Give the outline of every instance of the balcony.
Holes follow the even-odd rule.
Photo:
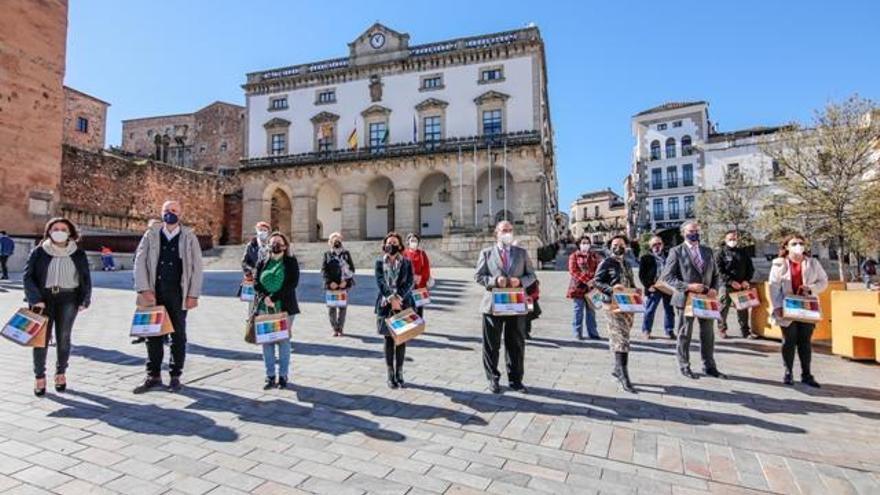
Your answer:
[[[316,164],[363,161],[401,157],[408,157],[441,153],[457,153],[461,149],[465,160],[474,149],[501,148],[506,144],[508,148],[541,144],[540,131],[522,131],[513,133],[455,138],[417,143],[400,143],[386,145],[379,149],[361,148],[354,150],[347,149],[318,152],[312,152],[281,156],[266,156],[241,160],[241,170],[264,168],[305,166]]]
[[[665,215],[663,211],[655,211],[653,215],[654,222],[655,221],[661,221],[665,220]]]
[[[676,180],[670,180],[668,181],[667,182],[667,188],[671,189],[673,188],[677,188],[678,186],[678,181]]]

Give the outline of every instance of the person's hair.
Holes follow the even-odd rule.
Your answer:
[[[617,234],[612,237],[609,241],[609,247],[613,241],[617,239],[621,239],[628,247],[630,244],[628,237],[622,234]]]
[[[512,227],[513,223],[508,220],[501,220],[496,223],[494,231],[497,232],[498,232],[501,225],[505,223],[510,224]]]
[[[583,241],[587,241],[591,243],[592,245],[592,241],[588,234],[584,234],[580,236],[578,240],[578,245],[580,245]]]
[[[806,238],[802,235],[798,233],[793,233],[786,236],[781,243],[778,254],[779,258],[785,258],[789,256],[788,247],[787,247],[789,242],[794,239],[798,239],[806,243]],[[809,256],[808,252],[805,248],[804,256]]]
[[[4,230],[0,230],[0,235],[7,235],[7,232]]]
[[[399,244],[402,248],[404,244],[403,241],[402,237],[397,232],[393,231],[387,233],[383,239],[382,246],[384,247],[387,243],[388,239],[393,237],[397,239]]]
[[[340,238],[341,239],[343,237],[341,233],[337,232],[333,232],[329,234],[328,239],[328,245],[333,248],[333,244],[336,238]]]
[[[730,229],[725,232],[724,237],[725,239],[728,235],[732,234],[737,234],[735,235],[739,236],[739,231],[735,229]]]
[[[420,242],[421,241],[421,237],[416,233],[409,233],[406,238],[407,242],[414,238],[418,241]]]
[[[56,217],[51,219],[46,223],[44,231],[44,235],[43,240],[50,239],[50,229],[57,223],[63,223],[67,226],[70,233],[69,238],[70,240],[77,241],[79,240],[79,235],[76,227],[71,221],[66,218],[62,217]]]
[[[257,229],[261,227],[265,227],[267,229],[271,230],[271,226],[268,222],[262,221],[260,221],[255,224],[255,229]]]
[[[653,236],[649,239],[648,244],[649,248],[651,245],[655,243],[655,241],[660,241],[661,243],[665,245],[665,243],[661,237],[659,236]]]
[[[273,237],[280,237],[284,242],[286,247],[286,251],[290,249],[290,243],[288,239],[284,234],[279,231],[274,231],[268,237],[266,242],[269,243]]]
[[[680,232],[683,236],[684,234],[686,229],[690,226],[695,226],[699,227],[699,223],[695,221],[688,221],[684,223],[683,223],[680,228]]]

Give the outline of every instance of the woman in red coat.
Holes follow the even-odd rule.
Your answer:
[[[579,249],[570,255],[568,265],[570,277],[570,283],[566,296],[573,300],[574,310],[574,317],[572,325],[574,337],[580,340],[585,338],[583,332],[585,319],[587,333],[590,339],[599,339],[595,310],[586,300],[585,296],[592,286],[592,280],[596,273],[599,264],[602,260],[599,254],[591,249],[591,241],[588,235],[583,235],[579,242]]]
[[[427,253],[419,247],[420,243],[420,235],[412,233],[407,236],[407,246],[403,253],[406,258],[410,260],[412,266],[413,272],[414,289],[433,288],[434,282],[431,276],[429,259]],[[424,307],[418,307],[414,310],[421,316],[423,316]]]

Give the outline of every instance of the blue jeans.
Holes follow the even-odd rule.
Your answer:
[[[289,339],[278,342],[262,345],[263,358],[267,377],[271,377],[288,378],[291,355],[291,342]],[[289,328],[292,328],[293,316],[289,316]],[[276,375],[276,362],[278,367],[278,372]],[[278,355],[276,359],[276,347],[278,350]]]
[[[575,337],[583,337],[583,325],[585,316],[588,336],[595,339],[599,338],[597,327],[595,309],[583,298],[573,298],[574,308],[573,333]]]
[[[675,317],[674,310],[671,304],[671,297],[657,291],[647,293],[647,299],[646,310],[643,321],[642,332],[650,334],[653,326],[654,316],[662,301],[664,309],[664,329],[667,334],[672,334],[675,326]]]

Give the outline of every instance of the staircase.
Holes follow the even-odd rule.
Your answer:
[[[239,270],[242,256],[245,250],[245,245],[218,246],[204,254],[204,269],[209,270]],[[441,250],[441,239],[423,239],[422,248],[426,250],[432,267],[475,267],[476,260],[459,259],[454,253],[447,253]],[[346,241],[345,246],[351,254],[356,268],[362,270],[366,267],[372,267],[375,260],[381,253],[381,240],[370,240],[368,241]],[[328,248],[327,242],[322,242],[308,243],[294,243],[293,248],[301,269],[310,270],[320,270],[324,253]]]

